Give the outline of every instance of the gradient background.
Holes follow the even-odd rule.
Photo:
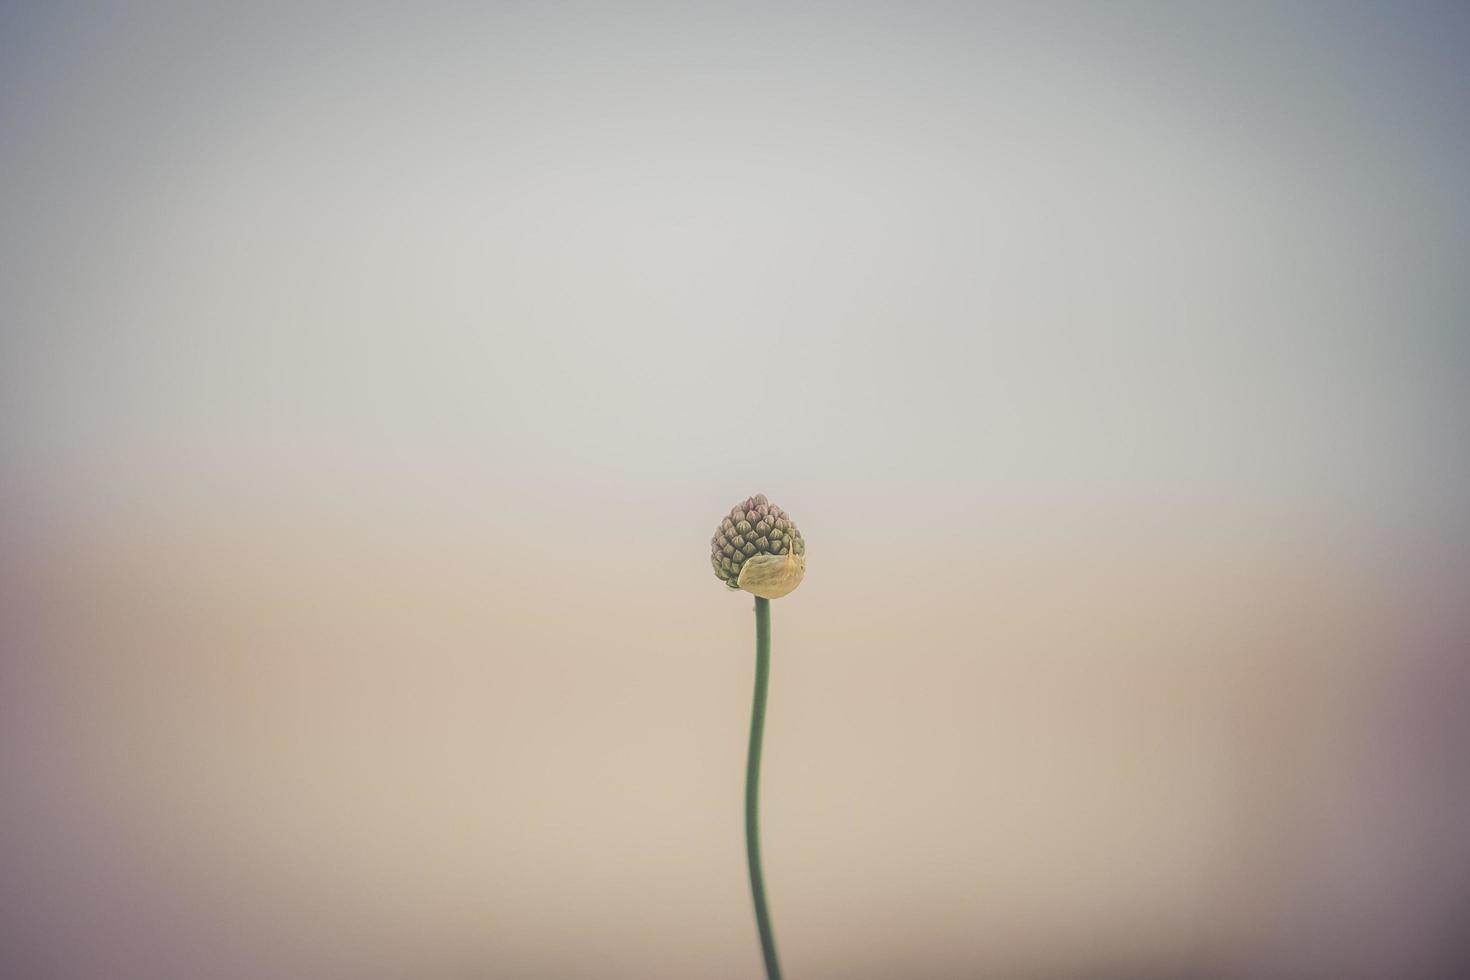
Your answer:
[[[344,5],[2,4],[0,27],[0,973],[9,978],[754,978],[761,968],[744,872],[740,798],[753,657],[751,605],[710,576],[706,542],[734,501],[762,490],[797,517],[812,547],[805,587],[778,604],[763,816],[767,874],[784,963],[791,978],[1408,978],[1470,976],[1470,210],[1470,15],[1463,4]]]

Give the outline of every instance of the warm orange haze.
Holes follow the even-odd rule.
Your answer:
[[[722,585],[723,514],[758,490],[790,511],[814,549],[797,591],[775,600],[760,807],[762,862],[786,980],[1453,980],[1470,974],[1462,905],[1470,887],[1470,550],[1469,329],[1470,17],[1456,5],[917,5],[578,5],[0,7],[0,976],[42,980],[726,980],[762,976],[740,807],[754,674],[752,597]]]

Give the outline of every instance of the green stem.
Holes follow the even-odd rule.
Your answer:
[[[758,811],[759,778],[770,661],[770,600],[756,596],[755,601],[756,629],[756,674],[747,764],[745,800],[745,826],[748,863],[755,913],[768,980],[782,980],[766,898],[760,855]]]

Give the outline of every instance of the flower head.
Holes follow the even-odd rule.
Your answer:
[[[795,524],[782,509],[770,503],[764,494],[758,494],[736,505],[720,523],[711,541],[711,561],[715,574],[731,589],[741,589],[764,598],[778,598],[791,592],[801,583],[805,566],[805,542]]]

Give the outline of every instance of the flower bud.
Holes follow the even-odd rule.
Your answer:
[[[802,582],[805,566],[805,542],[790,515],[770,502],[764,494],[757,494],[736,505],[720,522],[711,541],[711,564],[716,575],[732,590],[740,589],[768,599],[786,596]]]

